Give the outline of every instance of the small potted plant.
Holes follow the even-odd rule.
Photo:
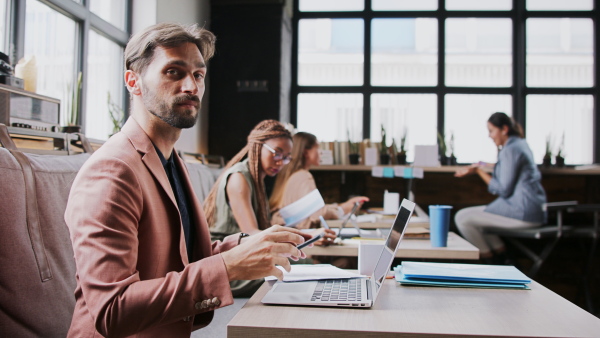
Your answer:
[[[447,164],[450,165],[456,165],[457,163],[456,156],[455,158],[454,151],[454,137],[453,132],[451,132],[450,139],[448,143],[448,149],[450,153],[450,155],[451,156],[447,157]]]
[[[65,103],[66,107],[66,126],[62,126],[62,132],[69,133],[76,133],[81,132],[81,127],[78,123],[79,108],[82,78],[82,73],[79,71],[77,79],[76,86],[72,87],[71,88],[71,84],[67,84],[67,91],[68,95],[67,99]]]
[[[386,143],[386,138],[387,136],[385,128],[381,124],[381,133],[380,154],[380,164],[385,165],[389,164],[390,159],[389,150],[389,149]]]
[[[107,104],[110,118],[113,125],[113,129],[109,137],[119,132],[122,126],[124,117],[124,111],[115,103],[111,100],[110,91],[107,94]]]
[[[564,152],[564,146],[565,136],[564,131],[557,151],[557,152],[555,156],[555,165],[558,167],[563,167],[565,163],[564,155],[563,150]]]
[[[551,166],[552,158],[552,142],[551,135],[549,134],[546,139],[546,147],[545,154],[543,158],[543,161],[542,166],[547,167]]]
[[[397,163],[400,164],[405,164],[407,163],[406,158],[406,144],[407,130],[405,127],[404,130],[403,134],[400,138],[400,144],[399,148],[396,148],[397,154],[396,153]],[[395,139],[394,141],[394,146],[395,144]]]
[[[446,143],[444,138],[440,132],[437,133],[438,143],[438,148],[439,154],[440,164],[445,165],[447,162],[447,158],[446,154],[447,150]]]
[[[348,141],[349,153],[349,163],[353,165],[359,164],[359,143],[357,142],[353,142],[350,136],[349,130],[347,130]]]

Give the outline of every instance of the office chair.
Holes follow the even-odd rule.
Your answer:
[[[593,222],[591,225],[573,226],[569,232],[565,233],[565,237],[583,239],[585,244],[589,238],[590,239],[588,253],[581,278],[583,296],[584,294],[587,309],[590,313],[595,314],[595,308],[591,293],[590,286],[599,284],[594,284],[595,272],[596,274],[594,262],[599,239],[600,237],[600,204],[589,204],[585,205],[578,205],[567,208],[567,211],[571,213],[593,213]]]
[[[488,234],[498,235],[509,242],[533,261],[533,265],[526,274],[533,279],[537,273],[564,234],[572,231],[572,226],[564,225],[563,217],[563,213],[569,209],[577,205],[578,201],[564,201],[560,202],[545,203],[542,207],[547,213],[556,212],[556,225],[545,225],[537,228],[517,229],[491,228],[485,228],[483,233]],[[539,240],[547,240],[541,252],[537,253],[521,241],[530,239]]]

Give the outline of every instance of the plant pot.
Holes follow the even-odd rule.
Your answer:
[[[349,162],[351,165],[355,165],[359,164],[359,154],[349,154],[348,156],[349,158]]]
[[[439,161],[441,165],[447,165],[448,157],[444,155],[442,155],[439,157]]]
[[[390,155],[388,154],[380,154],[380,164],[383,165],[388,165],[390,161]]]
[[[397,163],[398,164],[404,164],[408,163],[406,161],[406,154],[400,154],[400,153],[396,155]]]
[[[450,157],[446,157],[446,163],[444,164],[451,166],[453,166],[457,164],[456,157],[454,156],[448,156]]]
[[[552,165],[551,161],[551,157],[544,156],[542,166],[546,167],[550,167]]]
[[[63,126],[61,127],[61,131],[64,133],[80,133],[81,131],[81,126],[75,125],[69,125],[67,126]]]
[[[558,156],[556,156],[555,159],[555,165],[558,167],[563,167],[565,163],[564,161],[565,161],[564,157]]]

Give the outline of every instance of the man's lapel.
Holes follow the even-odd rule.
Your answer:
[[[126,134],[132,143],[136,150],[140,153],[142,162],[144,163],[148,170],[159,183],[160,186],[168,196],[175,210],[179,211],[176,199],[169,181],[161,161],[150,139],[134,118],[130,117],[121,130]],[[182,226],[181,216],[178,211],[179,223],[180,247],[179,249],[182,260],[185,265],[189,264],[184,236]],[[177,156],[174,151],[174,156]]]

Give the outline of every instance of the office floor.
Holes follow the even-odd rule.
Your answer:
[[[583,283],[582,278],[589,247],[584,246],[581,241],[573,239],[562,239],[541,268],[537,275],[534,279],[541,284],[568,300],[587,311],[591,312],[588,306],[589,302],[584,293]],[[594,307],[594,314],[600,318],[600,250],[596,250],[594,262],[593,274],[589,280],[590,299]],[[507,250],[513,254],[515,265],[525,272],[531,265],[531,261],[523,255],[516,254],[518,253],[508,245]],[[540,243],[533,241],[529,244],[533,248],[538,249]]]
[[[235,298],[233,304],[229,306],[216,310],[214,317],[211,323],[206,327],[192,332],[191,338],[211,337],[212,338],[223,338],[227,336],[227,324],[237,313],[245,304],[249,298]]]

